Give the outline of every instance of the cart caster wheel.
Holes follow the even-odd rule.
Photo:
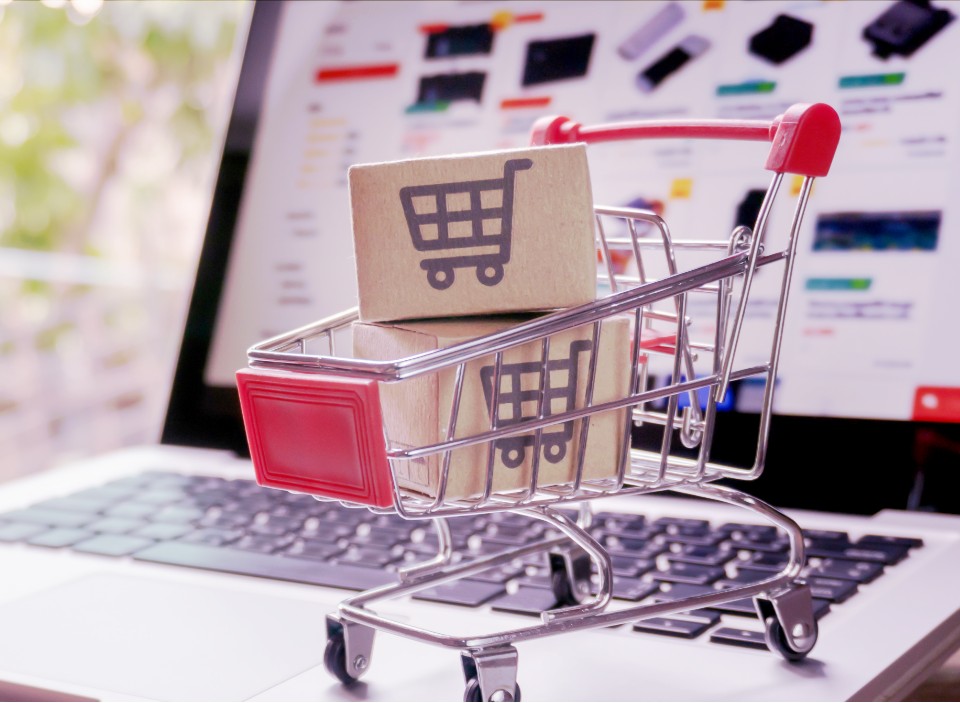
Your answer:
[[[467,702],[477,702],[482,701],[479,679],[471,678],[466,684],[463,700]],[[521,694],[519,684],[516,684],[512,701],[521,701]],[[505,700],[496,697],[491,700]],[[501,693],[499,690],[497,693]]]
[[[768,646],[772,651],[779,654],[789,662],[796,663],[804,660],[812,649],[813,644],[805,651],[799,651],[793,648],[788,641],[782,625],[775,617],[768,617],[765,622],[766,636],[765,638]],[[816,636],[815,632],[813,639],[815,642]]]
[[[346,648],[344,639],[342,633],[338,636],[334,636],[328,639],[324,654],[324,665],[328,672],[334,676],[342,683],[348,686],[355,683],[359,680],[352,676],[347,672],[346,661]]]
[[[571,546],[550,552],[548,556],[551,573],[551,588],[556,600],[555,608],[562,608],[579,605],[590,595],[590,581],[592,564],[590,556],[580,547]]]
[[[556,603],[555,607],[560,607],[574,605],[578,603],[577,599],[571,588],[570,580],[565,571],[553,571],[551,574],[551,589],[556,599]]]

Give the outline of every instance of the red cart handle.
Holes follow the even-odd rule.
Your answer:
[[[780,173],[789,173],[814,177],[827,176],[839,141],[841,129],[839,117],[832,107],[823,103],[811,104],[796,104],[771,121],[757,120],[655,120],[604,124],[586,127],[568,118],[557,116],[541,118],[535,122],[531,135],[531,144],[535,146],[578,142],[595,143],[620,140],[662,138],[721,139],[773,142],[764,168]]]

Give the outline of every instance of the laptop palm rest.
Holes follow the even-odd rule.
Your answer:
[[[322,662],[326,606],[305,601],[112,574],[96,574],[0,606],[0,667],[44,679],[139,697],[163,700],[245,700]]]

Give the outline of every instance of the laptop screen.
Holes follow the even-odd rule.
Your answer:
[[[953,293],[960,238],[950,228],[960,228],[949,194],[957,187],[960,159],[952,144],[960,132],[955,72],[943,72],[958,23],[948,22],[928,37],[903,28],[907,39],[893,41],[880,30],[893,3],[615,2],[606,3],[516,2],[505,11],[486,3],[360,3],[259,3],[255,9],[167,419],[163,441],[247,451],[233,381],[251,344],[357,304],[346,170],[350,164],[525,146],[533,120],[545,114],[565,114],[585,124],[633,119],[699,117],[770,119],[796,102],[828,102],[839,111],[845,129],[831,176],[818,183],[805,219],[784,340],[767,471],[757,493],[784,504],[866,511],[902,505],[911,480],[915,430],[922,424],[960,421],[960,367],[945,350],[956,348],[960,333]],[[598,203],[654,209],[678,232],[724,238],[736,224],[752,225],[769,175],[762,169],[765,145],[676,142],[591,147],[591,178]],[[739,428],[758,412],[756,388],[743,384],[732,387],[717,435],[716,457],[737,461]],[[764,319],[777,290],[760,291],[744,322],[743,352],[750,355],[751,321]],[[833,503],[809,475],[837,470]],[[870,498],[864,497],[862,466],[884,472]]]

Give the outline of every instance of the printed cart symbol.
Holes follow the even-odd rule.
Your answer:
[[[501,365],[500,390],[496,415],[499,427],[505,427],[536,418],[543,366],[540,361]],[[579,355],[594,347],[588,340],[576,340],[570,344],[569,357],[564,359],[551,359],[546,363],[547,377],[544,382],[543,417],[575,409],[578,384]],[[544,456],[551,463],[559,463],[566,456],[567,445],[572,436],[574,420],[563,422],[560,430],[542,431],[541,438]],[[535,444],[535,433],[507,437],[496,441],[496,447],[502,451],[502,463],[509,468],[518,468],[525,459],[526,448]],[[480,373],[484,394],[488,408],[494,403],[494,365],[481,367]]]
[[[504,265],[510,261],[515,172],[532,168],[532,160],[524,158],[506,160],[502,178],[404,187],[398,191],[415,250],[422,252],[454,252],[454,254],[424,259],[420,265],[426,271],[429,284],[436,290],[445,290],[454,283],[456,268],[475,267],[477,279],[486,286],[494,286],[503,279]]]

